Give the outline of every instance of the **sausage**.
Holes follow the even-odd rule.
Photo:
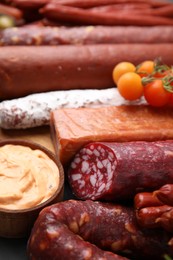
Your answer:
[[[137,220],[140,225],[141,226],[145,228],[162,228],[169,232],[173,233],[173,217],[172,192],[172,184],[168,184],[164,185],[158,190],[148,193],[139,193],[135,195],[134,200],[134,205],[136,210],[136,214]],[[169,243],[169,245],[173,246],[172,241],[172,239]],[[159,204],[160,201],[160,206]]]
[[[163,228],[167,231],[169,232],[173,232],[173,207],[171,207],[170,210],[167,210],[164,212],[163,213],[160,217],[160,218],[157,219],[157,223]],[[169,243],[171,246],[170,242]]]
[[[18,27],[8,28],[0,31],[0,46],[17,45],[70,45],[100,44],[104,44],[135,43],[173,43],[173,26],[164,26],[164,30],[164,35],[159,32],[163,30],[162,26],[141,27],[139,26],[128,26],[123,28],[122,26],[101,26],[91,26],[69,27],[60,26],[58,27],[52,27],[48,26],[44,27],[36,26],[32,26],[31,28],[25,27]]]
[[[137,192],[141,191],[154,190],[167,183],[173,183],[173,140],[164,141],[146,142],[142,141],[134,142],[123,142],[119,143],[115,142],[93,142],[83,147],[74,157],[70,165],[68,173],[68,179],[74,194],[81,199],[104,200],[123,200],[132,199]]]
[[[115,87],[112,77],[112,71],[115,65],[123,60],[130,61],[137,65],[143,61],[146,57],[153,60],[160,56],[164,64],[171,65],[173,62],[172,49],[173,45],[171,44],[120,44],[95,44],[97,45],[77,46],[19,46],[9,46],[0,49],[0,100],[25,96],[34,93],[51,91],[55,90],[72,89],[98,89]]]
[[[50,2],[50,0],[12,0],[12,3],[13,5],[18,7],[19,8],[24,9],[22,8],[27,9],[38,9],[46,4]]]
[[[168,1],[162,0],[164,1],[159,1],[153,0],[155,1],[147,0],[132,0],[134,1],[128,0],[91,0],[58,0],[59,5],[60,4],[74,7],[85,8],[89,8],[99,6],[103,6],[113,4],[125,4],[133,2],[141,3],[141,4],[145,3],[149,3],[150,5],[154,7],[163,6],[170,4],[170,2]],[[56,0],[51,0],[51,2],[57,2]],[[15,1],[22,1],[24,0],[12,0]],[[24,1],[29,1],[30,0],[26,0]]]
[[[5,14],[10,16],[18,20],[22,19],[23,18],[23,14],[22,10],[19,9],[15,7],[9,6],[2,4],[0,4],[0,14]]]
[[[15,99],[2,101],[0,104],[0,127],[6,129],[22,129],[45,125],[49,125],[50,121],[50,114],[54,109],[61,108],[65,108],[94,107],[116,105],[116,106],[124,104],[125,105],[129,105],[129,102],[124,100],[120,95],[117,88],[111,88],[109,89],[104,89],[100,90],[96,89],[74,90],[59,91],[55,91],[43,93],[32,94],[22,98]],[[140,100],[135,102],[131,102],[131,105],[135,104],[141,104],[145,103],[145,99]]]
[[[134,207],[139,210],[139,209],[147,207],[156,206],[161,206],[164,204],[151,192],[141,192],[137,194],[136,193],[134,200]]]
[[[168,17],[158,16],[154,16],[149,14],[145,14],[145,19],[141,19],[141,14],[131,12],[126,15],[123,15],[123,12],[113,13],[108,13],[92,12],[88,9],[83,9],[69,6],[65,6],[61,5],[55,2],[51,2],[41,8],[40,12],[43,16],[56,21],[73,23],[74,24],[78,24],[83,25],[81,24],[98,25],[127,25],[143,26],[166,25],[173,25],[173,21],[172,19]]]
[[[142,227],[149,228],[157,228],[165,226],[165,221],[166,223],[168,222],[164,220],[166,219],[166,214],[165,217],[164,218],[164,214],[170,213],[171,209],[172,211],[173,209],[171,206],[165,205],[161,205],[163,206],[146,207],[139,210],[137,210],[136,214],[138,222]],[[169,226],[169,231],[168,229],[166,230],[170,232],[172,230],[173,232],[173,229],[170,229],[170,224]]]
[[[116,255],[128,252],[130,256],[135,256],[139,257],[131,259],[163,259],[162,255],[167,253],[171,256],[173,252],[167,244],[171,236],[162,230],[149,230],[140,228],[136,221],[135,213],[133,208],[112,204],[98,202],[69,200],[53,205],[42,210],[33,227],[28,243],[27,250],[29,259],[56,259],[63,260],[68,258],[72,260],[85,259],[127,259]],[[113,253],[107,252],[112,251]]]
[[[137,44],[129,45],[99,44],[101,45],[73,46],[40,46],[39,48],[36,46],[21,46],[19,49],[18,46],[8,46],[4,48],[0,48],[0,88],[0,99],[9,99],[28,95],[33,93],[67,89],[103,88],[114,87],[114,83],[112,77],[112,70],[117,63],[123,60],[128,60],[137,64],[144,60],[144,56],[150,59],[154,59],[159,56],[163,58],[163,62],[168,65],[172,63],[172,44],[151,44]]]
[[[51,133],[54,145],[57,155],[60,159],[63,165],[69,166],[68,165],[79,149],[80,149],[89,142],[101,141],[114,142],[141,141],[153,141],[158,140],[173,139],[173,110],[170,108],[155,108],[145,105],[125,105],[113,106],[93,108],[66,108],[56,109],[51,112],[50,124],[51,126]]]
[[[156,196],[162,203],[173,206],[173,185],[171,184],[167,184],[163,186],[158,190],[154,191],[154,196]]]

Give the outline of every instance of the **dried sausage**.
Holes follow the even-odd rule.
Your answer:
[[[140,228],[136,221],[135,212],[133,208],[105,203],[89,201],[84,201],[68,200],[46,208],[41,212],[33,228],[28,244],[28,255],[31,260],[34,259],[56,259],[61,260],[69,258],[70,260],[91,259],[123,259],[127,259],[116,255],[129,252],[129,256],[138,256],[131,259],[162,259],[162,255],[167,253],[171,256],[173,252],[167,244],[171,236],[162,230],[149,230]],[[112,251],[113,253],[107,252]]]
[[[37,26],[33,26],[29,28],[27,26],[10,28],[0,31],[0,46],[30,45],[34,45],[38,46],[43,45],[73,45],[104,44],[135,43],[173,43],[173,26],[164,26],[164,34],[161,34],[162,26],[141,27],[139,26],[128,26],[123,28],[122,26],[97,26],[90,26],[70,27],[58,26],[60,27],[50,26],[43,27]]]
[[[122,17],[123,13],[117,12],[119,13],[107,13],[93,12],[88,9],[83,9],[69,6],[65,6],[61,5],[58,3],[50,2],[42,8],[40,9],[40,13],[45,17],[46,17],[55,21],[66,22],[82,25],[82,24],[97,25],[127,25],[144,26],[167,25],[173,25],[173,21],[170,17],[154,16],[149,14],[145,14],[145,19],[141,19],[141,14],[137,13],[133,14],[134,13],[128,13],[128,15]]]
[[[120,95],[116,88],[109,88],[100,90],[96,89],[75,90],[57,91],[42,93],[33,94],[28,96],[16,99],[2,101],[0,104],[0,127],[6,129],[22,129],[45,125],[48,125],[50,122],[50,114],[54,109],[61,108],[69,108],[90,107],[109,106],[111,105],[116,106],[124,104],[125,105],[130,103],[125,101]],[[146,102],[142,99],[134,103],[132,101],[131,105],[135,104],[141,104]]]
[[[92,88],[100,89],[114,87],[115,85],[112,78],[112,70],[116,64],[123,60],[131,61],[136,65],[140,63],[147,57],[152,60],[158,57],[162,59],[165,64],[169,65],[173,64],[172,49],[173,44],[104,44],[95,45],[79,46],[19,46],[8,46],[4,48],[0,48],[0,99],[9,99],[28,95],[34,93],[68,89],[94,89]]]
[[[124,200],[132,198],[137,193],[140,191],[144,191],[155,190],[163,185],[167,183],[173,183],[173,140],[164,141],[146,142],[142,141],[134,142],[94,142],[86,145],[78,152],[72,161],[69,169],[68,176],[70,184],[75,195],[79,198],[96,200],[100,199],[109,200]]]

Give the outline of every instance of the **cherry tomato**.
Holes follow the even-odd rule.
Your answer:
[[[134,100],[139,99],[143,94],[143,87],[141,78],[137,73],[133,72],[128,72],[124,74],[119,78],[117,85],[118,90],[121,95],[122,96],[126,99],[131,101]]]
[[[112,75],[114,83],[117,84],[117,83],[119,79],[124,73],[129,72],[134,72],[136,68],[135,67],[132,63],[128,62],[124,61],[126,62],[121,62],[116,65],[113,70]]]
[[[149,83],[144,86],[144,96],[147,102],[151,105],[156,107],[160,107],[165,105],[168,104],[170,96],[170,92],[169,92],[164,88],[162,79],[154,79],[153,81]]]
[[[147,60],[143,62],[136,67],[136,73],[138,73],[141,77],[145,77],[152,73],[153,73],[155,65],[154,61],[150,60]]]

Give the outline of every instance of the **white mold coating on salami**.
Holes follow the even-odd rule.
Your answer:
[[[117,143],[115,142],[97,142],[88,144],[81,149],[76,155],[72,161],[68,173],[68,179],[74,194],[81,199],[90,199],[95,200],[99,199],[108,200],[117,200],[132,199],[134,195],[140,191],[149,191],[158,188],[167,183],[173,183],[173,143],[172,139],[167,141],[146,142],[142,141]]]
[[[100,90],[94,89],[76,90],[56,91],[33,94],[28,96],[16,99],[9,100],[5,100],[0,103],[0,127],[6,129],[21,129],[40,126],[49,124],[51,111],[58,108],[69,108],[92,107],[107,106],[116,105],[116,106],[124,104],[125,105],[130,103],[123,99],[118,92],[116,88],[111,88],[107,89]],[[141,104],[146,102],[142,99],[131,103],[132,104]]]

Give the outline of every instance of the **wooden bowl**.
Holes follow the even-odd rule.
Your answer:
[[[38,149],[45,153],[50,159],[54,161],[57,166],[59,170],[59,185],[57,188],[55,193],[49,198],[45,201],[38,205],[30,207],[31,208],[21,209],[3,209],[1,205],[0,210],[0,236],[8,238],[16,238],[27,237],[30,233],[32,227],[40,211],[45,207],[54,203],[56,203],[63,200],[64,192],[64,170],[61,164],[57,159],[53,153],[43,146],[36,143],[30,141],[18,140],[9,139],[7,140],[1,140],[0,143],[0,147],[1,147],[8,144],[15,145],[19,145],[28,147],[34,150]]]

